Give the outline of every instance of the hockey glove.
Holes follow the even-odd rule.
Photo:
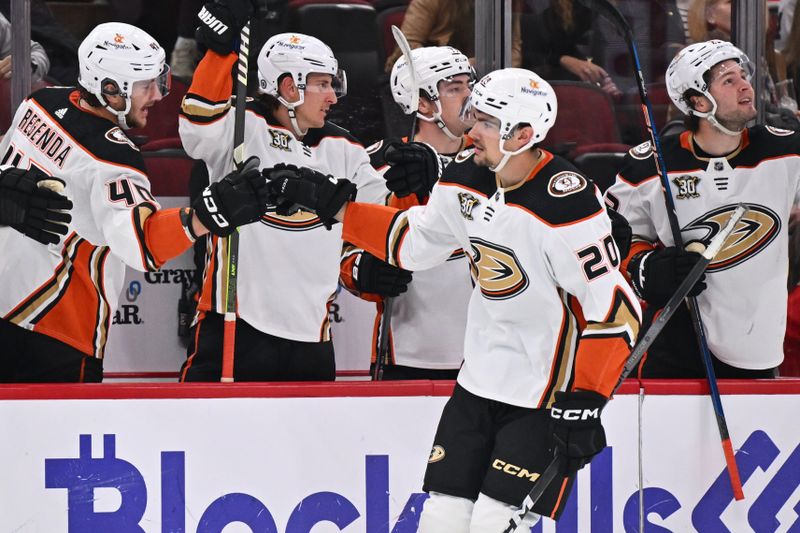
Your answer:
[[[621,259],[627,257],[630,250],[632,239],[632,229],[626,218],[613,209],[608,206],[607,213],[611,222],[612,232],[612,237],[619,251]]]
[[[663,307],[702,256],[695,252],[687,252],[674,247],[669,247],[639,253],[632,258],[628,265],[628,270],[634,290],[640,298],[657,307]],[[704,273],[687,296],[697,296],[707,287]]]
[[[407,291],[408,285],[412,279],[412,273],[384,262],[367,252],[360,252],[353,266],[353,282],[357,291],[364,293],[371,293],[386,297],[395,297]]]
[[[252,4],[250,0],[227,0],[206,3],[201,9],[197,16],[200,22],[195,35],[197,42],[222,55],[226,55],[235,50],[235,44],[240,34],[241,29],[245,24],[252,11]]]
[[[395,142],[388,145],[384,153],[385,160],[391,166],[384,174],[387,188],[398,197],[405,197],[415,192],[421,200],[430,193],[434,185],[441,176],[442,172],[442,164],[436,151],[427,144],[414,142],[410,143]]]
[[[9,168],[0,172],[0,224],[10,226],[25,235],[43,244],[57,244],[61,236],[67,234],[72,215],[64,211],[70,210],[73,205],[71,201],[57,192],[63,190],[65,183],[60,179],[49,176],[37,168],[33,167],[28,169]]]
[[[192,206],[199,220],[212,234],[224,237],[230,235],[236,227],[257,221],[265,213],[269,198],[267,182],[258,167],[261,161],[256,157],[251,157],[242,165],[241,170],[233,171],[217,182],[211,184],[203,190],[202,195],[196,199]]]
[[[599,393],[591,391],[555,392],[555,401],[550,410],[552,425],[553,436],[557,454],[566,459],[566,474],[570,476],[590,462],[592,458],[606,447],[606,439],[600,416],[607,399]]]
[[[347,201],[354,200],[358,188],[347,179],[338,179],[309,168],[279,164],[272,168],[264,171],[269,181],[270,197],[270,203],[277,205],[279,214],[287,214],[300,208],[315,213],[329,231],[336,222],[335,216]]]

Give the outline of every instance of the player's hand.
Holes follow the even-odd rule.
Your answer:
[[[253,11],[251,0],[218,0],[204,4],[197,16],[199,24],[195,35],[197,42],[220,54],[225,55],[235,50],[235,44],[240,34],[242,28]]]
[[[630,250],[632,239],[632,229],[626,218],[610,207],[607,207],[607,213],[611,222],[612,232],[612,237],[620,253],[620,258],[626,258]]]
[[[269,192],[266,180],[258,168],[260,162],[257,157],[251,157],[242,165],[241,169],[233,171],[217,182],[210,184],[192,206],[199,220],[212,234],[224,237],[231,234],[239,226],[258,221],[266,211],[269,198]]]
[[[384,297],[395,297],[407,291],[408,285],[412,279],[412,273],[382,261],[368,252],[360,252],[353,265],[353,284],[358,292],[377,294]]]
[[[270,203],[278,206],[279,213],[284,214],[300,208],[315,213],[321,220],[327,229],[331,229],[332,225],[336,223],[335,216],[346,203],[355,198],[357,187],[347,179],[338,179],[309,168],[278,164],[274,168],[264,170],[264,174],[267,178],[269,185]]]
[[[573,474],[590,462],[592,458],[606,447],[606,439],[600,416],[603,408],[608,401],[605,397],[595,391],[573,391],[571,392],[555,392],[555,401],[550,410],[552,425],[553,437],[557,453],[566,459],[566,475]]]
[[[640,253],[633,257],[629,263],[627,269],[635,291],[640,298],[657,307],[663,307],[702,256],[695,252],[687,252],[676,247],[667,247]],[[693,287],[687,296],[696,296],[706,289],[705,272]]]
[[[387,188],[398,197],[403,197],[415,193],[423,198],[429,194],[435,184],[441,176],[442,170],[442,165],[438,155],[433,148],[423,143],[403,143],[398,142],[387,145],[383,156],[390,167],[384,174]]]
[[[65,183],[59,178],[49,176],[37,168],[33,167],[29,169],[8,168],[0,172],[0,224],[10,226],[27,236],[43,244],[55,244],[59,242],[60,237],[67,234],[71,216],[67,211],[71,209],[73,205],[71,201],[58,192],[63,191]]]

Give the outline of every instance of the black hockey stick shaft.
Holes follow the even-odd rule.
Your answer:
[[[637,49],[630,26],[618,9],[607,0],[578,0],[590,8],[594,8],[609,20],[623,35],[634,63],[634,73],[637,83],[646,125],[654,150],[654,159],[660,179],[670,227],[675,247],[683,248],[683,241],[661,146],[659,135],[657,134],[652,106],[647,93]],[[734,496],[736,500],[744,499],[743,490],[723,408],[712,361],[699,308],[695,297],[688,297],[687,302],[705,371],[727,467]]]
[[[375,365],[373,369],[373,380],[382,380],[384,366],[390,363],[389,342],[394,305],[394,298],[386,297],[383,302],[383,310],[378,341],[379,342]],[[410,106],[412,116],[411,131],[408,137],[408,143],[413,142],[416,131],[417,112],[419,99],[419,88],[410,47],[402,31],[396,26],[392,26],[393,37],[406,60],[411,80],[411,102]]]
[[[226,283],[221,382],[234,382],[234,361],[237,312],[238,251],[239,245],[239,232],[236,228],[227,238],[227,279]],[[237,167],[242,165],[245,159],[245,151],[244,140],[249,48],[250,20],[248,20],[241,31],[238,57],[236,95],[234,115],[234,140],[233,159]]]
[[[725,241],[747,210],[744,205],[740,204],[725,225],[712,241],[703,253],[701,258],[693,267],[652,324],[634,347],[627,359],[617,383],[614,388],[611,395],[619,388],[624,381],[638,365],[642,358],[696,283],[701,277],[708,266],[721,249]],[[502,533],[509,533],[515,531],[525,517],[533,508],[555,478],[561,467],[562,458],[557,454],[537,479],[533,488],[525,498],[520,508],[511,519],[509,525]]]

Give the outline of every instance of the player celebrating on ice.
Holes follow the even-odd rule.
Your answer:
[[[452,162],[432,191],[427,205],[403,210],[351,202],[339,193],[350,185],[308,169],[269,184],[280,204],[295,203],[315,210],[322,220],[343,219],[344,237],[377,257],[409,270],[427,269],[447,260],[455,248],[468,252],[476,282],[469,304],[465,343],[465,359],[453,394],[443,411],[426,471],[424,489],[431,494],[424,507],[419,528],[422,533],[501,532],[537,477],[553,458],[553,447],[564,459],[564,477],[549,487],[533,512],[558,518],[576,472],[606,446],[600,416],[638,333],[640,311],[635,296],[618,269],[619,257],[609,220],[596,187],[571,164],[538,147],[557,117],[557,103],[552,87],[534,73],[523,69],[504,69],[485,76],[474,88],[463,114],[475,146]],[[588,325],[581,331],[578,318],[579,307]],[[531,526],[537,516],[531,512],[524,523]]]
[[[334,380],[335,364],[328,309],[338,289],[339,265],[342,250],[341,227],[306,211],[292,212],[272,209],[259,223],[241,230],[239,240],[236,341],[234,355],[234,376],[235,381]],[[346,92],[346,80],[331,49],[317,38],[297,33],[282,33],[269,38],[258,54],[259,96],[246,102],[244,153],[258,156],[267,173],[282,164],[310,167],[354,180],[349,190],[342,193],[349,197],[358,193],[359,200],[384,203],[388,192],[383,178],[371,167],[366,150],[347,131],[325,120],[329,111]],[[178,129],[188,154],[205,162],[212,180],[233,168],[233,134],[235,121],[230,102],[232,86],[231,68],[237,57],[232,48],[252,9],[250,0],[206,3],[201,12],[197,39],[210,48],[198,66],[183,105]],[[218,381],[222,370],[223,321],[227,255],[226,241],[212,238],[198,306],[198,319],[181,374],[181,381]],[[432,150],[420,152],[411,146],[405,164],[437,169],[438,159]]]
[[[348,249],[342,260],[342,282],[348,289],[367,300],[379,301],[386,296],[394,297],[389,339],[386,340],[391,361],[382,370],[382,379],[455,379],[463,359],[463,344],[467,305],[472,289],[468,265],[464,252],[459,249],[446,262],[427,271],[416,274],[412,283],[410,273],[381,261],[361,249]],[[411,52],[420,94],[414,140],[424,144],[417,145],[417,150],[428,151],[432,148],[439,153],[445,166],[472,142],[465,134],[466,127],[459,115],[475,81],[475,75],[467,57],[453,47],[419,47]],[[408,173],[403,167],[389,166],[405,155],[395,149],[407,139],[387,139],[368,148],[372,166],[385,175],[387,187],[393,192],[388,205],[402,209],[426,203],[436,178],[436,174]],[[404,55],[395,62],[390,78],[390,87],[395,102],[407,113],[412,111],[412,75]],[[379,338],[384,306],[379,303],[372,345],[374,361],[383,342]]]
[[[694,288],[717,378],[773,378],[783,358],[782,347],[786,324],[788,253],[788,225],[793,205],[800,203],[800,133],[765,126],[745,127],[756,115],[756,96],[750,81],[751,64],[746,55],[729,42],[715,40],[689,45],[672,60],[665,78],[671,100],[686,116],[687,132],[663,139],[662,147],[671,185],[671,192],[684,242],[709,242],[741,201],[750,208],[724,249],[708,267],[706,276]],[[635,238],[626,267],[637,293],[648,304],[651,313],[664,305],[700,255],[676,249],[671,231],[662,190],[649,142],[631,149],[615,182],[606,192],[606,201],[630,221]],[[650,348],[642,370],[645,377],[699,378],[705,375],[689,310],[683,305]]]
[[[60,382],[101,381],[103,356],[108,332],[124,279],[126,265],[141,270],[153,270],[190,247],[195,238],[210,231],[223,236],[236,226],[256,220],[266,208],[266,181],[256,169],[233,174],[206,189],[204,197],[191,208],[161,210],[151,194],[142,156],[125,132],[127,128],[145,126],[150,108],[167,94],[170,79],[164,51],[146,32],[127,24],[107,23],[93,29],[79,47],[80,87],[49,87],[33,94],[21,104],[0,146],[4,166],[0,178],[0,220],[12,227],[0,227],[0,344],[3,348],[0,382]],[[54,193],[48,195],[40,188],[59,184],[68,200]],[[59,212],[75,203],[70,215]]]

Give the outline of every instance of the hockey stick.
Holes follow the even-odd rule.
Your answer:
[[[696,263],[644,335],[640,338],[627,359],[617,383],[612,392],[612,396],[624,381],[638,365],[644,355],[688,294],[721,249],[726,241],[748,209],[744,204],[739,204],[736,209],[720,232],[715,236],[701,255],[701,259]],[[557,454],[537,479],[533,488],[525,498],[520,508],[512,517],[508,526],[502,533],[510,533],[515,531],[525,517],[533,508],[560,470],[563,458]]]
[[[226,286],[221,382],[234,382],[234,359],[237,310],[238,249],[239,243],[239,234],[237,228],[227,238],[227,281]],[[233,160],[238,167],[243,163],[245,158],[244,135],[248,66],[250,23],[249,18],[241,30],[238,58],[238,66],[234,123],[234,141]]]
[[[660,140],[655,128],[654,115],[644,82],[639,58],[631,28],[620,11],[607,0],[579,0],[589,8],[594,7],[614,25],[623,35],[630,53],[634,61],[634,71],[647,129],[654,148],[654,157],[662,188],[670,227],[675,246],[683,249],[683,241],[664,160]],[[700,313],[695,297],[688,297],[687,302],[698,343],[705,371],[730,481],[735,499],[740,500],[744,499],[743,490],[723,409],[720,395]]]
[[[405,58],[410,77],[411,85],[410,90],[411,94],[410,111],[412,115],[411,132],[408,138],[409,143],[413,141],[415,135],[417,114],[419,102],[419,85],[410,47],[403,33],[396,25],[391,27],[395,41]],[[389,341],[390,327],[393,310],[394,299],[387,296],[384,300],[384,306],[379,336],[379,343],[375,366],[373,370],[373,380],[381,380],[384,366],[389,365]]]

